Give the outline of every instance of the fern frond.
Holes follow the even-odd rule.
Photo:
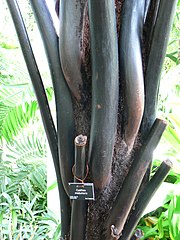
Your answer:
[[[2,104],[0,104],[0,139],[4,138],[7,142],[10,142],[14,136],[17,136],[21,129],[25,127],[29,124],[30,120],[34,118],[37,110],[38,106],[36,101],[33,101],[29,103],[25,102],[23,107],[23,105],[13,106],[9,106]]]
[[[22,128],[26,127],[29,123],[31,119],[33,120],[35,116],[38,106],[34,93],[32,90],[32,88],[31,84],[27,83],[24,83],[20,84],[0,84],[0,139],[4,138],[7,142],[11,141],[13,137],[18,135]],[[53,93],[52,87],[47,87],[46,90],[49,101],[50,100],[52,99]]]
[[[19,163],[24,163],[37,162],[37,163],[41,161],[45,158],[47,154],[46,149],[46,139],[44,134],[43,133],[40,137],[40,134],[37,135],[34,131],[31,135],[27,135],[23,134],[19,136],[14,139],[12,145],[10,142],[7,146],[8,153],[6,156],[7,160],[13,159],[16,163],[21,162]]]

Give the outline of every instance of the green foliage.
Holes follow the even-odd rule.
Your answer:
[[[175,131],[175,127],[168,126],[165,132],[163,137],[165,138],[165,139],[170,145],[173,149],[172,153],[171,151],[171,156],[178,156],[180,153],[180,139],[178,134],[176,130]]]
[[[18,239],[30,239],[34,240],[43,239],[59,239],[60,231],[60,223],[50,211],[47,211],[47,192],[54,188],[54,184],[47,189],[46,166],[44,159],[46,156],[46,140],[44,135],[36,135],[33,131],[32,135],[27,136],[23,134],[15,138],[13,142],[9,143],[2,156],[0,167],[0,183],[1,181],[0,190],[0,239],[4,240],[9,239],[15,240]]]
[[[162,81],[160,88],[159,104],[158,109],[158,114],[160,118],[164,118],[166,120],[168,125],[165,132],[164,131],[162,143],[167,146],[164,149],[164,155],[165,155],[172,158],[176,161],[180,161],[179,157],[180,155],[180,118],[178,114],[178,110],[180,106],[179,98],[180,96],[179,92],[180,94],[179,88],[180,90],[180,84],[179,80],[180,76],[180,64],[179,64],[168,72],[163,78]]]
[[[176,11],[175,18],[174,16],[174,21],[172,29],[169,43],[166,56],[167,57],[165,61],[164,68],[165,72],[167,72],[172,68],[179,64],[180,63],[179,54],[180,29],[180,1],[178,1],[178,5]]]
[[[168,125],[163,135],[163,137],[156,153],[155,151],[152,172],[152,176],[157,168],[165,158],[170,158],[173,164],[173,168],[167,176],[165,181],[172,185],[175,190],[170,192],[167,192],[167,196],[163,203],[158,204],[159,198],[156,199],[157,205],[162,206],[145,215],[140,221],[137,227],[143,230],[144,236],[140,239],[158,240],[160,239],[165,240],[169,239],[174,240],[180,240],[180,192],[176,190],[180,188],[179,184],[180,180],[180,119],[178,114],[178,110],[180,105],[179,101],[180,85],[180,54],[179,50],[180,38],[180,1],[178,1],[178,5],[172,30],[168,47],[164,66],[164,70],[161,82],[158,109],[158,116],[165,119],[167,121]],[[165,187],[163,191],[166,191]]]
[[[33,118],[35,113],[37,109],[37,102],[34,101],[29,104],[27,103],[24,104],[24,111],[22,105],[11,107],[5,106],[7,105],[0,104],[0,135],[1,139],[3,136],[7,142],[11,141],[14,135],[15,137],[23,127],[27,126],[27,125],[32,117]]]
[[[5,36],[4,37],[2,33],[0,33],[0,47],[7,50],[10,49],[16,49],[19,47],[15,45],[14,45],[8,41],[7,42],[7,38]]]
[[[1,140],[0,154],[0,240],[6,240],[29,239],[33,240],[50,239],[59,239],[61,226],[55,215],[47,209],[47,193],[57,185],[55,184],[47,189],[47,169],[45,159],[47,154],[46,149],[46,140],[40,119],[39,108],[27,73],[25,67],[21,61],[19,46],[13,43],[5,36],[0,33],[0,59],[1,63],[0,68],[0,142]],[[53,92],[52,87],[47,86],[46,89],[48,99],[51,100],[53,96]]]
[[[171,192],[166,198],[163,206],[148,214],[143,217],[139,223],[138,227],[137,228],[141,229],[144,233],[142,240],[148,239],[159,240],[157,239],[168,240],[166,239],[178,240],[180,235],[180,197],[179,192],[176,191],[179,190],[180,185],[177,185],[174,192]]]
[[[175,194],[172,199],[169,205],[168,212],[168,219],[170,234],[170,236],[172,240],[176,240],[180,239],[180,195],[177,195]]]
[[[15,240],[18,239],[28,239],[39,240],[47,239],[45,240],[52,239],[59,239],[60,231],[60,225],[59,223],[52,213],[48,213],[45,209],[40,210],[36,210],[34,206],[37,200],[37,196],[31,201],[23,201],[15,194],[11,198],[7,193],[3,193],[1,198],[4,198],[1,205],[0,222],[0,232],[2,240],[11,239]]]
[[[37,121],[37,115],[36,113],[38,109],[38,105],[31,88],[30,84],[24,83],[22,84],[0,84],[0,139],[4,138],[7,142],[12,141],[13,137],[18,135],[23,128],[28,126],[28,124]],[[53,92],[51,87],[50,87],[46,89],[48,98],[52,99]]]
[[[46,140],[44,135],[42,136],[41,137],[39,132],[38,137],[36,134],[35,136],[34,130],[32,134],[33,135],[28,136],[24,134],[20,135],[19,137],[14,139],[12,143],[7,145],[8,151],[9,152],[6,157],[10,160],[16,161],[27,162],[37,162],[40,160],[45,158],[46,156]]]
[[[24,69],[18,55],[19,44],[0,32],[0,134],[0,138],[2,145],[0,151],[0,240],[7,240],[28,239],[35,240],[52,239],[54,240],[59,239],[61,226],[59,222],[52,212],[47,209],[47,193],[56,187],[58,183],[53,183],[47,190],[46,169],[46,165],[44,159],[46,156],[46,141],[39,123],[38,106],[27,74]],[[179,97],[179,91],[180,87],[179,78],[175,77],[179,65],[180,13],[180,1],[178,1],[178,6],[169,44],[164,67],[164,74],[173,69],[174,73],[171,72],[170,77],[162,81],[162,85],[166,86],[169,81],[172,95],[165,91],[161,90],[159,109],[159,115],[167,120],[169,124],[164,134],[162,142],[166,149],[165,156],[173,158],[174,163],[179,160],[180,150],[180,119],[175,115],[177,103],[174,99],[174,96]],[[166,199],[163,206],[145,216],[139,223],[138,228],[142,229],[145,235],[142,239],[164,239],[180,240],[180,194],[175,192],[169,194]],[[27,1],[24,8],[25,20],[30,31],[34,29],[34,20]],[[180,174],[179,169],[174,167],[165,181],[175,184],[180,183]],[[46,90],[49,100],[51,100],[54,92],[50,86]],[[159,165],[162,159],[159,157],[154,161],[153,170]],[[169,84],[167,88],[169,92]]]

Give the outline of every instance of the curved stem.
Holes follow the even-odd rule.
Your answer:
[[[150,48],[150,52],[148,58],[147,67],[145,75],[145,106],[143,118],[141,126],[141,137],[143,142],[146,137],[154,122],[156,115],[156,108],[159,88],[159,84],[161,71],[163,62],[165,57],[166,50],[173,18],[177,1],[178,0],[173,0],[169,1],[165,0],[160,0],[159,7],[153,32],[152,41]]]
[[[87,219],[87,201],[75,200],[72,203],[71,225],[70,239],[73,240],[77,240],[77,239],[81,240],[85,239],[86,223]],[[86,174],[85,172],[86,166],[85,153],[85,149],[87,138],[88,137],[80,135],[75,138],[75,176],[81,179],[83,179]],[[78,180],[74,179],[76,183],[77,181]]]
[[[144,42],[146,50],[145,57],[145,69],[147,66],[147,62],[149,54],[151,47],[153,34],[156,21],[158,11],[160,0],[151,0],[149,4],[148,3],[147,14],[145,19],[144,30]]]
[[[152,0],[145,0],[145,4],[144,13],[144,21],[146,19],[149,8],[150,4]]]
[[[128,146],[129,150],[131,150],[138,132],[143,114],[144,106],[144,82],[142,60],[141,45],[143,29],[144,14],[145,2],[144,0],[126,0],[123,5],[122,12],[121,24],[120,37],[120,51],[120,78],[124,83],[126,89],[123,89],[124,99],[126,109],[124,109],[124,128],[125,140]]]
[[[61,175],[59,178],[57,174],[59,186],[60,197],[61,207],[61,211],[62,237],[66,235],[69,231],[70,221],[70,202],[68,196],[64,192],[64,188],[68,194],[68,182],[72,182],[72,175],[71,171],[73,163],[73,154],[74,148],[73,144],[74,132],[74,126],[72,104],[71,96],[63,75],[60,63],[58,49],[58,38],[56,34],[50,14],[45,1],[43,0],[30,0],[34,12],[44,45],[49,65],[52,80],[54,89],[56,106],[57,122],[58,139],[59,153],[60,163],[57,171],[61,171]],[[65,187],[63,188],[62,181]]]
[[[148,33],[146,37],[146,58],[145,85],[145,104],[144,113],[140,129],[140,134],[141,142],[143,142],[147,137],[156,117],[156,109],[158,98],[159,86],[162,67],[164,60],[171,27],[175,10],[175,7],[177,3],[177,0],[165,1],[167,0],[152,0],[146,22],[146,26]],[[142,186],[149,180],[151,165],[151,163],[143,180]]]
[[[60,4],[60,0],[56,0],[55,3],[55,11],[58,17],[59,17],[59,12]]]
[[[118,52],[115,13],[114,0],[92,1],[88,0],[90,28],[91,46],[92,70],[92,104],[91,127],[90,137],[89,158],[92,176],[96,188],[102,189],[109,181],[111,173],[111,167],[113,151],[115,139],[117,119],[118,103],[118,91],[119,87],[118,74]]]
[[[74,139],[74,126],[73,115],[72,102],[70,92],[63,76],[59,58],[58,47],[58,38],[55,31],[51,17],[46,4],[45,0],[31,0],[31,4],[33,8],[34,13],[36,17],[39,28],[45,48],[50,70],[55,94],[56,107],[57,115],[57,120],[58,142],[60,162],[60,168],[63,184],[67,193],[68,193],[68,183],[73,179],[71,170],[73,165],[74,153],[74,147],[73,143]]]
[[[82,79],[81,70],[81,42],[82,22],[85,4],[86,0],[78,0],[74,1],[70,0],[60,0],[60,30],[59,47],[61,63],[63,72],[68,85],[76,99],[79,101],[81,98]]]
[[[146,171],[150,161],[149,157],[152,153],[156,147],[166,126],[166,124],[164,121],[157,119],[154,124],[147,139],[141,148],[137,156],[134,160],[132,165],[127,176],[119,193],[115,201],[110,214],[107,225],[108,232],[107,233],[107,240],[113,239],[112,236],[112,232],[116,233],[117,238],[119,237],[122,231],[126,221],[135,199],[137,193],[144,175]],[[114,231],[112,231],[112,226],[114,226]]]
[[[135,205],[135,209],[130,216],[129,220],[128,221],[125,226],[124,231],[123,229],[122,235],[119,240],[129,240],[131,237],[133,233],[134,229],[138,223],[140,219],[143,212],[153,196],[158,189],[160,185],[164,180],[168,173],[172,167],[172,163],[168,160],[167,160],[162,163],[157,171],[150,181],[147,184],[145,188],[140,195],[136,204]]]
[[[30,77],[32,82],[41,113],[42,119],[47,137],[53,157],[54,158],[56,167],[58,168],[58,166],[57,135],[51,114],[47,98],[43,84],[37,64],[34,56],[28,36],[18,4],[16,0],[7,0],[7,3],[14,23],[19,40],[24,57]]]

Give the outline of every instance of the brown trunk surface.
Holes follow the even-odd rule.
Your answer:
[[[140,145],[140,144],[137,138],[135,146],[133,150],[128,154],[126,142],[121,138],[122,125],[123,127],[122,121],[123,99],[120,98],[119,101],[118,120],[117,127],[116,140],[114,148],[113,160],[112,165],[112,171],[110,183],[101,191],[95,190],[96,201],[90,201],[88,205],[87,227],[86,236],[86,240],[105,240],[105,224],[107,220],[114,201],[117,195],[128,172],[134,157],[135,152],[137,151]],[[82,134],[87,136],[89,140],[91,117],[91,65],[89,27],[88,16],[86,12],[85,20],[86,18],[83,31],[84,31],[82,45],[82,68],[83,80],[84,84],[82,100],[80,103],[74,100],[73,102],[74,108],[74,116],[76,127],[76,135]],[[122,5],[124,0],[115,0],[116,8],[117,20],[117,31],[119,37],[120,25],[120,18]],[[89,178],[86,180],[91,182],[91,172],[89,172]],[[122,93],[123,91],[123,86],[120,86]],[[88,143],[86,149],[88,153]],[[87,159],[88,158],[88,154],[86,154]]]

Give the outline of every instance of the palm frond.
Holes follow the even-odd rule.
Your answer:
[[[27,126],[30,122],[32,120],[36,117],[36,112],[38,108],[37,100],[35,98],[34,92],[33,92],[31,84],[27,83],[24,83],[20,84],[0,84],[0,139],[4,138],[7,142],[11,141],[14,136],[17,136],[21,130],[22,129]],[[51,100],[53,95],[53,92],[52,87],[47,87],[46,91],[47,93],[48,99]]]
[[[0,139],[4,138],[7,142],[9,142],[14,138],[12,137],[17,136],[21,129],[27,126],[31,119],[33,119],[35,116],[36,111],[38,107],[37,103],[36,101],[32,101],[29,103],[25,102],[23,107],[23,105],[19,105],[9,106],[2,104],[0,104]]]
[[[23,199],[33,199],[39,192],[38,197],[38,201],[44,201],[47,185],[46,174],[46,166],[44,160],[47,154],[46,149],[46,141],[45,134],[39,133],[34,127],[32,133],[29,133],[28,130],[14,138],[13,142],[6,144],[0,166],[0,180],[1,184],[0,189],[0,193],[5,192],[11,196],[13,195],[16,190]]]
[[[18,163],[22,163],[39,162],[46,157],[47,153],[46,148],[46,139],[44,133],[41,137],[41,134],[37,134],[33,132],[31,135],[27,135],[23,134],[18,137],[14,139],[12,144],[8,144],[7,147],[7,154],[6,156],[7,160],[13,160]],[[33,125],[32,128],[35,128]]]

